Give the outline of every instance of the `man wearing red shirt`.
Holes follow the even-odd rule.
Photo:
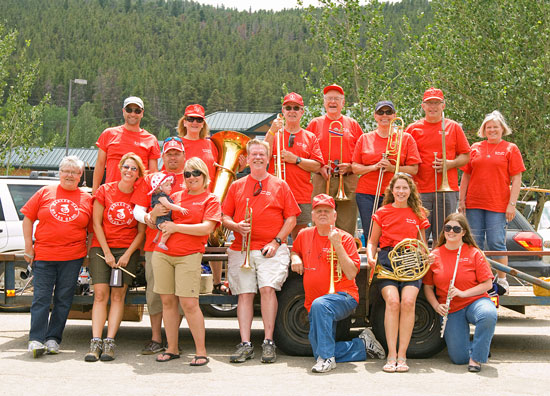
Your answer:
[[[293,92],[284,97],[282,108],[284,120],[279,118],[275,119],[264,140],[269,143],[272,153],[272,159],[269,166],[269,172],[274,174],[277,154],[279,143],[281,147],[280,152],[282,167],[284,166],[284,179],[288,184],[300,207],[301,213],[291,234],[294,240],[300,230],[308,226],[311,221],[311,199],[313,187],[311,183],[311,172],[318,172],[322,166],[323,160],[317,137],[312,133],[301,128],[300,121],[304,113],[304,103],[301,95]]]
[[[118,165],[123,155],[129,152],[134,152],[141,158],[146,170],[150,173],[154,173],[158,170],[157,161],[160,156],[160,149],[156,137],[140,127],[140,123],[144,113],[144,105],[142,99],[132,96],[124,99],[123,110],[124,124],[117,127],[108,128],[102,132],[96,143],[98,147],[98,155],[93,175],[93,182],[92,193],[94,193],[102,182],[105,171],[107,171],[105,183],[119,181],[121,177]]]
[[[313,372],[320,373],[330,371],[336,367],[336,362],[363,361],[367,356],[385,358],[385,352],[370,330],[366,328],[357,339],[335,342],[335,330],[337,322],[349,316],[358,305],[359,295],[355,277],[360,268],[360,259],[353,237],[347,232],[334,228],[337,215],[333,198],[325,194],[320,194],[313,198],[313,209],[312,216],[315,226],[302,230],[294,242],[291,257],[291,270],[303,276],[305,295],[305,307],[309,313],[310,332],[309,337],[316,363],[312,368]],[[338,266],[341,270],[341,276],[338,276]],[[332,280],[334,289],[331,294],[331,285]],[[331,254],[335,255],[331,261]]]
[[[313,174],[313,196],[326,192],[327,181],[329,177],[329,195],[336,196],[339,184],[339,175],[343,174],[345,194],[349,200],[336,202],[336,209],[339,215],[336,222],[336,226],[355,236],[357,217],[357,208],[355,194],[358,178],[352,171],[351,163],[356,143],[363,132],[357,121],[341,114],[345,103],[344,91],[341,86],[334,84],[325,87],[323,91],[324,95],[324,106],[326,111],[325,115],[312,120],[306,129],[314,133],[318,138],[325,163],[318,174]],[[330,144],[330,158],[329,155],[329,142]],[[331,166],[327,165],[330,160]]]
[[[459,124],[452,120],[444,118],[445,102],[443,92],[439,89],[432,87],[425,91],[423,98],[422,107],[425,113],[425,118],[417,121],[408,126],[405,131],[415,139],[422,162],[419,166],[418,173],[414,176],[414,180],[417,185],[424,207],[429,210],[428,219],[431,225],[426,232],[426,237],[429,238],[431,233],[434,240],[438,238],[438,234],[442,229],[443,221],[448,214],[456,212],[458,204],[458,168],[467,164],[470,157],[470,147],[464,132]],[[446,166],[448,181],[451,191],[447,192],[437,191],[437,203],[436,200],[436,190],[440,190],[443,176],[442,149],[442,131],[444,127],[445,133]],[[437,169],[437,180],[435,174]]]
[[[247,143],[248,163],[250,167],[250,175],[233,182],[222,205],[223,225],[234,233],[235,238],[228,252],[228,275],[230,288],[233,295],[238,295],[237,314],[242,342],[237,347],[237,351],[229,358],[232,363],[241,363],[254,357],[254,351],[250,339],[250,335],[253,316],[253,301],[258,288],[261,296],[261,308],[265,337],[262,346],[262,363],[273,363],[276,359],[275,345],[273,341],[273,333],[278,304],[275,292],[280,290],[287,277],[290,258],[286,240],[296,223],[296,216],[300,214],[300,210],[290,189],[286,182],[268,173],[266,169],[269,156],[269,145],[264,142],[254,139]],[[243,238],[250,241],[248,246],[249,256],[246,251],[241,252],[243,245]],[[252,217],[250,221],[245,220],[246,206],[250,210]],[[246,259],[250,268],[243,268]]]

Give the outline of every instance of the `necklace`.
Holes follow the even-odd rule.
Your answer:
[[[489,144],[490,144],[487,140],[486,151],[486,156],[487,158],[491,158],[491,154],[494,154],[496,150],[502,141],[501,139],[495,146],[491,152],[490,154],[489,151]]]

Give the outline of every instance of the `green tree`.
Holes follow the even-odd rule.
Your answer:
[[[80,108],[77,115],[74,119],[70,132],[70,137],[69,141],[70,147],[79,147],[86,148],[95,147],[95,144],[99,136],[104,129],[109,126],[103,120],[95,115],[95,109],[93,104],[89,102],[85,102]]]

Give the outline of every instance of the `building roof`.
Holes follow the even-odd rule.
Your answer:
[[[18,155],[12,152],[10,166],[14,168],[29,168],[39,170],[57,169],[66,152],[65,147],[55,147],[50,150],[45,150],[41,148],[32,148],[28,149],[25,155]],[[69,155],[75,155],[84,162],[86,167],[94,167],[97,159],[97,149],[91,148],[69,148]],[[3,159],[2,166],[7,166],[7,159]]]
[[[212,133],[226,130],[230,130],[240,132],[255,132],[260,126],[268,124],[276,117],[277,113],[236,112],[220,111],[211,114],[206,117],[206,119]]]

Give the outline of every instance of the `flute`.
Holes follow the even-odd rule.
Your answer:
[[[448,312],[452,298],[450,293],[451,289],[454,285],[457,273],[457,270],[459,262],[462,245],[460,245],[457,255],[453,276],[450,283],[447,296],[445,305],[447,309],[446,313],[443,317],[441,330],[440,337],[443,338],[446,325],[448,317]]]
[[[117,269],[119,269],[131,276],[131,277],[136,278],[136,275],[134,274],[122,267],[117,267]],[[98,253],[96,253],[96,255],[104,260],[106,258]]]

